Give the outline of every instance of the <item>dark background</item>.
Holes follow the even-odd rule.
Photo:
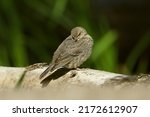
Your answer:
[[[92,54],[88,61],[83,64],[82,67],[86,67],[116,72],[129,74],[138,73],[149,73],[150,69],[150,4],[149,0],[0,0],[0,66],[25,66],[36,63],[41,62],[50,62],[54,51],[55,51],[61,42],[69,35],[72,28],[76,26],[83,26],[93,38],[95,43]]]

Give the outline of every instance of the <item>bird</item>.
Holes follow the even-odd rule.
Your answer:
[[[51,62],[46,70],[40,75],[40,79],[44,77],[51,72],[53,72],[58,69],[63,68],[71,69],[79,67],[79,66],[89,58],[92,52],[93,43],[93,39],[92,38],[83,27],[79,26],[77,26],[71,30],[71,34],[61,43],[54,53],[52,58],[52,62]]]

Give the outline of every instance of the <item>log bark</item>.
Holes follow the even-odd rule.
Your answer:
[[[150,75],[148,74],[142,74],[134,76],[129,76],[127,75],[114,73],[103,71],[91,69],[84,69],[86,68],[70,70],[62,69],[61,69],[52,73],[49,77],[41,79],[39,79],[39,75],[46,69],[46,67],[42,68],[38,68],[33,70],[31,69],[22,68],[14,67],[0,67],[0,99],[150,99],[149,88],[150,90]],[[44,88],[41,87],[46,87]]]
[[[122,79],[128,76],[126,75],[120,74],[103,71],[91,69],[84,69],[86,68],[70,70],[62,69],[58,70],[45,79],[39,79],[39,75],[46,69],[46,67],[42,68],[38,68],[34,70],[28,71],[26,71],[26,68],[12,67],[0,67],[0,88],[2,89],[19,87],[24,88],[34,88],[49,87],[54,86],[56,87],[62,85],[70,84],[87,85],[92,85],[99,86],[103,84],[107,81],[111,79]]]

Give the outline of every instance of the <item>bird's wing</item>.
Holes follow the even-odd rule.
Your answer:
[[[55,68],[56,69],[60,67],[63,67],[64,66],[73,60],[74,57],[79,55],[81,52],[75,45],[76,45],[76,42],[74,41],[69,37],[63,42],[62,43],[55,52],[53,58],[52,64],[54,64],[53,69],[52,67],[52,72]]]

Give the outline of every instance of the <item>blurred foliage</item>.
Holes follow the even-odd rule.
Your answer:
[[[135,46],[127,58],[126,62],[122,65],[118,58],[118,38],[119,34],[118,31],[110,28],[109,23],[106,16],[100,11],[98,17],[95,13],[93,7],[91,7],[91,1],[89,0],[41,0],[1,0],[0,3],[0,65],[9,66],[26,66],[34,63],[41,62],[50,62],[52,57],[53,53],[61,42],[69,35],[72,28],[76,26],[83,26],[87,31],[94,39],[94,45],[93,52],[90,58],[83,66],[97,69],[106,70],[114,72],[118,72],[131,73],[136,65],[137,67],[138,65],[138,70],[145,72],[148,70],[148,61],[147,59],[143,61],[142,66],[140,63],[137,65],[137,62],[142,53],[150,44],[150,37],[149,33],[144,36]]]
[[[150,31],[148,31],[142,38],[142,39],[138,41],[134,48],[129,55],[129,56],[126,63],[127,64],[130,71],[132,71],[134,67],[135,66],[137,61],[138,61],[139,58],[142,54],[150,45]],[[142,61],[144,60],[140,61],[142,63],[138,64],[139,73],[141,71],[146,71],[146,70],[148,67],[148,60],[146,60]]]

